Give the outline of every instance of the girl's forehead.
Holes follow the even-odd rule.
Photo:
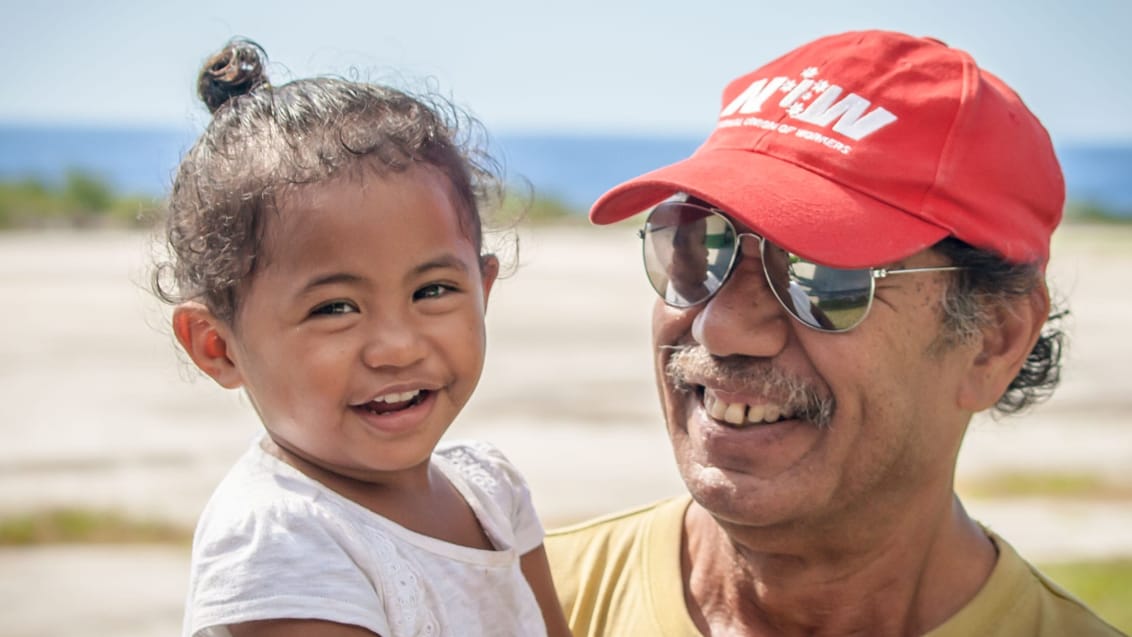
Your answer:
[[[368,234],[374,249],[395,247],[401,243],[411,243],[423,237],[430,237],[430,241],[469,244],[478,252],[478,246],[470,231],[466,213],[453,195],[449,180],[439,171],[427,166],[414,166],[404,171],[379,173],[375,171],[340,176],[314,183],[292,186],[275,197],[275,213],[267,217],[263,233],[265,250],[269,253],[291,244],[317,244],[329,241],[351,241],[360,233]]]

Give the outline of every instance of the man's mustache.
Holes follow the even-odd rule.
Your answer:
[[[677,391],[692,392],[703,384],[723,388],[730,392],[766,397],[792,411],[796,417],[824,428],[830,425],[835,408],[834,397],[810,380],[784,372],[765,359],[742,356],[717,357],[711,354],[700,345],[666,346],[671,352],[664,370],[670,383]]]

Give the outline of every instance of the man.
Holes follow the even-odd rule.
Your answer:
[[[652,208],[642,233],[648,277],[659,295],[652,323],[659,393],[677,463],[690,495],[558,531],[546,540],[560,594],[576,636],[795,635],[1072,636],[1120,634],[1023,561],[1008,543],[969,517],[952,490],[957,454],[971,416],[988,408],[1017,412],[1056,385],[1060,334],[1053,325],[1044,277],[1051,233],[1060,220],[1065,187],[1047,132],[1011,89],[963,53],[936,41],[873,31],[839,34],[810,43],[731,83],[724,91],[717,129],[692,157],[621,184],[596,201],[590,219],[604,225]],[[705,225],[703,275],[681,275],[707,284],[680,294],[666,293],[687,224]]]

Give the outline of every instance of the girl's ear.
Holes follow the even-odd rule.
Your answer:
[[[980,331],[980,349],[976,353],[960,389],[960,406],[976,412],[992,407],[999,400],[1016,376],[1032,350],[1049,315],[1050,303],[1047,288],[1039,284],[1030,294],[999,305],[992,309],[993,320]]]
[[[186,302],[175,307],[172,318],[173,329],[178,342],[199,369],[212,378],[223,387],[231,389],[238,388],[243,384],[239,369],[228,355],[228,329],[204,305],[194,302]]]
[[[486,308],[492,287],[499,274],[500,268],[500,263],[498,258],[492,254],[488,254],[481,257],[480,261],[484,306]]]

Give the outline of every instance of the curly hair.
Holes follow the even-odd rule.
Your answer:
[[[992,308],[1020,297],[1028,296],[1045,281],[1041,270],[1036,264],[1012,264],[991,253],[978,249],[956,238],[946,238],[932,248],[963,269],[956,272],[943,300],[943,345],[958,343],[970,339],[993,320]],[[1067,337],[1060,323],[1068,314],[1067,310],[1055,307],[1051,310],[1039,337],[1020,370],[994,407],[995,412],[1002,415],[1020,412],[1048,398],[1060,382],[1062,350]]]
[[[265,218],[279,209],[279,200],[291,189],[343,176],[398,173],[420,164],[432,166],[447,178],[461,215],[460,223],[478,252],[483,252],[482,209],[503,195],[498,165],[486,150],[486,136],[480,123],[440,96],[415,95],[387,86],[332,77],[301,78],[276,87],[267,80],[267,57],[260,45],[248,40],[233,40],[205,62],[197,82],[198,95],[213,115],[208,127],[180,162],[167,204],[164,234],[169,256],[155,266],[151,284],[158,297],[172,304],[198,299],[221,320],[230,323],[236,315],[241,288],[262,262],[262,242]]]

